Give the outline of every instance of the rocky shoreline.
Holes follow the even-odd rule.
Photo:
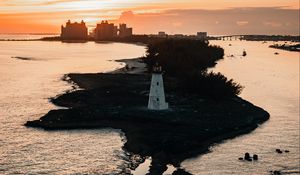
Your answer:
[[[121,129],[125,134],[127,140],[124,145],[124,149],[133,155],[138,155],[142,157],[151,157],[152,161],[149,174],[162,174],[166,169],[168,164],[172,164],[179,169],[172,174],[190,174],[179,168],[182,161],[208,151],[209,146],[222,140],[235,137],[252,131],[260,124],[269,119],[269,114],[264,110],[244,100],[237,96],[233,98],[221,100],[207,99],[203,99],[196,95],[183,93],[177,90],[179,88],[177,80],[171,77],[164,77],[166,99],[170,105],[170,109],[165,111],[151,111],[147,109],[148,94],[150,85],[151,74],[141,73],[142,64],[136,60],[126,60],[127,66],[119,70],[112,73],[82,74],[67,74],[68,80],[75,84],[83,90],[78,90],[65,93],[51,100],[53,103],[59,106],[68,107],[68,109],[51,110],[44,116],[37,120],[29,121],[24,125],[31,127],[38,127],[47,130],[78,129],[101,128],[112,128]],[[124,169],[124,174],[129,170]]]

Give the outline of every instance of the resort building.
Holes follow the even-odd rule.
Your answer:
[[[95,29],[95,36],[94,34],[95,40],[102,40],[109,39],[113,38],[117,36],[118,29],[117,26],[116,26],[112,23],[108,23],[108,21],[103,21],[99,24],[97,24],[97,27]]]
[[[76,23],[78,22],[71,23],[71,22],[69,19],[65,27],[62,24],[61,29],[61,37],[62,39],[71,40],[86,40],[88,37],[88,30],[84,21],[81,21],[81,23]]]
[[[117,36],[121,37],[125,37],[132,36],[133,31],[132,28],[127,28],[126,24],[120,24],[119,27],[119,35]]]
[[[90,35],[88,35],[88,29],[84,21],[81,21],[81,23],[76,23],[78,22],[71,23],[71,22],[69,19],[65,26],[61,25],[61,39],[66,40],[86,40],[89,38],[87,37],[93,38],[97,41],[102,40],[108,40],[119,37],[121,38],[133,36],[133,28],[128,28],[126,24],[121,24],[120,23],[119,28],[112,23],[107,22],[109,21],[101,21],[101,23],[96,25],[96,28],[90,32]]]
[[[104,40],[111,39],[117,37],[127,37],[132,36],[133,30],[132,28],[128,28],[126,24],[121,24],[120,23],[119,28],[112,23],[108,23],[108,21],[102,21],[99,25],[98,23],[96,29],[95,27],[94,36],[95,40]]]

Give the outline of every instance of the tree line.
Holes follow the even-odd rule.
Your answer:
[[[224,58],[224,49],[218,46],[210,45],[208,41],[195,40],[189,39],[166,39],[158,41],[150,42],[147,47],[146,56],[142,58],[146,64],[149,72],[151,72],[154,65],[157,63],[162,67],[166,76],[174,77],[179,80],[180,89],[184,92],[194,93],[203,97],[211,97],[216,99],[231,98],[240,93],[242,89],[241,85],[219,73],[208,72],[208,68],[215,66],[217,61]]]

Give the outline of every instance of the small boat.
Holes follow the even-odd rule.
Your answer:
[[[247,54],[245,50],[244,49],[242,56],[244,56],[244,58]]]
[[[232,46],[232,44],[229,44],[229,46]]]
[[[232,55],[227,55],[227,57],[231,57],[232,58],[236,56]]]
[[[273,54],[277,55],[280,53],[276,52]]]

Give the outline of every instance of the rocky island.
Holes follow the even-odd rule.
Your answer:
[[[158,175],[163,174],[169,163],[178,169],[172,174],[190,174],[179,167],[182,161],[208,151],[209,146],[220,141],[250,132],[269,118],[268,112],[240,98],[238,94],[241,90],[241,86],[220,74],[208,73],[206,69],[214,65],[216,61],[222,58],[223,50],[220,48],[201,41],[181,40],[167,40],[161,42],[148,45],[146,57],[127,61],[127,66],[120,70],[112,73],[80,74],[67,74],[65,80],[77,85],[81,89],[60,95],[52,100],[54,104],[69,108],[52,110],[38,120],[28,121],[25,125],[31,127],[37,127],[49,130],[74,129],[105,128],[112,128],[121,129],[127,138],[123,148],[133,156],[151,157],[152,161],[149,174]],[[146,68],[150,69],[152,65],[157,62],[165,68],[164,84],[166,93],[166,98],[170,106],[168,110],[155,111],[147,109],[147,103],[151,77],[151,73],[136,70],[144,70],[140,66],[146,64]],[[131,167],[125,168],[121,174],[126,174],[129,169],[133,169],[137,166],[133,164]],[[185,59],[181,60],[183,55]]]

